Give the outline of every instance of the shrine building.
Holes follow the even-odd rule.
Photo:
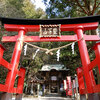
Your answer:
[[[66,77],[68,74],[69,69],[65,69],[67,68],[63,65],[61,64],[49,64],[51,65],[48,64],[41,67],[43,68],[40,70],[39,69],[39,74],[40,72],[42,77],[43,76],[45,80],[42,84],[43,88],[44,88],[44,92],[49,93],[60,93],[60,90],[64,89],[63,88],[63,80],[67,78]]]

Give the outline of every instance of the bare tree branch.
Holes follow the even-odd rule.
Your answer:
[[[88,13],[81,5],[78,0],[76,0],[76,1],[78,5],[83,11],[84,13],[88,15]]]
[[[97,4],[95,11],[98,7],[99,9],[100,4],[99,2],[98,5]],[[95,14],[98,15],[100,14],[100,10]]]
[[[97,3],[99,4],[95,7],[98,8],[100,5],[100,3]]]
[[[76,11],[83,13],[84,13],[83,10],[77,9]]]
[[[100,15],[100,9],[96,14],[96,15]]]
[[[92,16],[94,14],[96,7],[96,1],[98,0],[95,0],[94,7],[93,6]]]
[[[88,10],[87,0],[83,0],[85,5],[85,8]]]

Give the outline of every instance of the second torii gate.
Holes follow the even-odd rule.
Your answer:
[[[0,91],[8,93],[13,93],[22,94],[23,92],[23,88],[25,73],[25,69],[23,68],[22,67],[19,71],[18,69],[19,61],[23,45],[24,42],[46,42],[50,41],[55,42],[61,42],[74,41],[78,41],[78,42],[79,49],[83,68],[83,74],[85,78],[87,90],[88,95],[93,94],[95,93],[94,88],[94,84],[93,82],[95,81],[93,77],[93,73],[92,71],[88,71],[88,65],[90,64],[90,60],[86,44],[86,41],[99,41],[100,39],[100,37],[96,35],[86,35],[82,33],[87,30],[93,30],[97,29],[100,19],[100,16],[90,16],[92,17],[88,17],[80,18],[70,19],[48,20],[32,20],[20,19],[2,18],[1,19],[2,24],[4,24],[4,27],[6,31],[9,31],[18,32],[18,35],[14,36],[3,36],[2,38],[2,42],[16,42],[11,62],[9,63],[5,60],[3,59],[3,55],[4,49],[1,44],[0,47],[0,65],[2,65],[9,70],[4,86],[3,84],[0,84]],[[72,31],[76,33],[76,35],[62,35],[59,37],[47,37],[31,36],[27,36],[26,33],[29,32],[39,32],[40,30],[40,24],[43,25],[48,25],[48,27],[53,25],[61,24],[60,27],[61,32],[64,31]],[[19,77],[18,83],[18,87],[16,88],[15,89],[14,85],[17,74]],[[97,18],[96,20],[92,20],[95,18]],[[100,53],[99,51],[98,54]],[[100,69],[100,66],[98,66],[99,67]],[[2,99],[5,100],[7,99]],[[81,40],[79,41],[77,40]],[[98,49],[100,49],[99,47]],[[94,98],[93,100],[95,100]],[[98,98],[97,100],[99,100]],[[99,90],[98,91],[99,93]]]

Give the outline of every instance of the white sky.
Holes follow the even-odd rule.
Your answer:
[[[45,12],[46,7],[42,1],[43,0],[31,0],[36,6],[36,8],[40,8],[38,7],[42,8]],[[48,0],[48,1],[49,1],[50,0]]]

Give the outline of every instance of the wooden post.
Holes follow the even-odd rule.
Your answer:
[[[49,93],[51,93],[51,89],[50,82],[49,83]]]
[[[80,54],[81,59],[83,67],[84,75],[86,79],[84,80],[86,80],[87,88],[89,92],[93,92],[92,83],[91,85],[92,82],[90,81],[92,81],[90,76],[88,72],[88,67],[87,66],[90,62],[89,56],[86,44],[86,41],[83,39],[81,38],[83,38],[83,28],[84,27],[80,26],[76,28],[75,31],[77,35],[77,38],[83,40],[78,41],[78,43]],[[80,99],[82,100],[86,100],[85,94],[81,95],[80,94]]]
[[[78,86],[79,88],[78,83],[78,79],[76,74],[75,77],[75,82],[76,94],[76,99],[79,100],[78,91]]]
[[[37,89],[37,94],[39,97],[39,93],[40,85],[38,82]]]
[[[78,41],[78,44],[81,58],[82,64],[83,66],[82,67],[85,78],[87,88],[88,94],[88,100],[100,100],[99,97],[98,93],[94,93],[93,86],[94,84],[93,83],[94,79],[93,81],[92,76],[93,72],[91,70],[89,73],[88,68],[88,64],[90,64],[90,60],[87,48],[85,39],[83,39],[81,38],[83,38],[83,34],[84,28],[82,26],[78,26],[80,27],[77,27],[75,31],[77,34],[77,38],[82,40]],[[84,94],[82,95],[80,95],[80,99],[82,100],[86,100],[86,95]]]

